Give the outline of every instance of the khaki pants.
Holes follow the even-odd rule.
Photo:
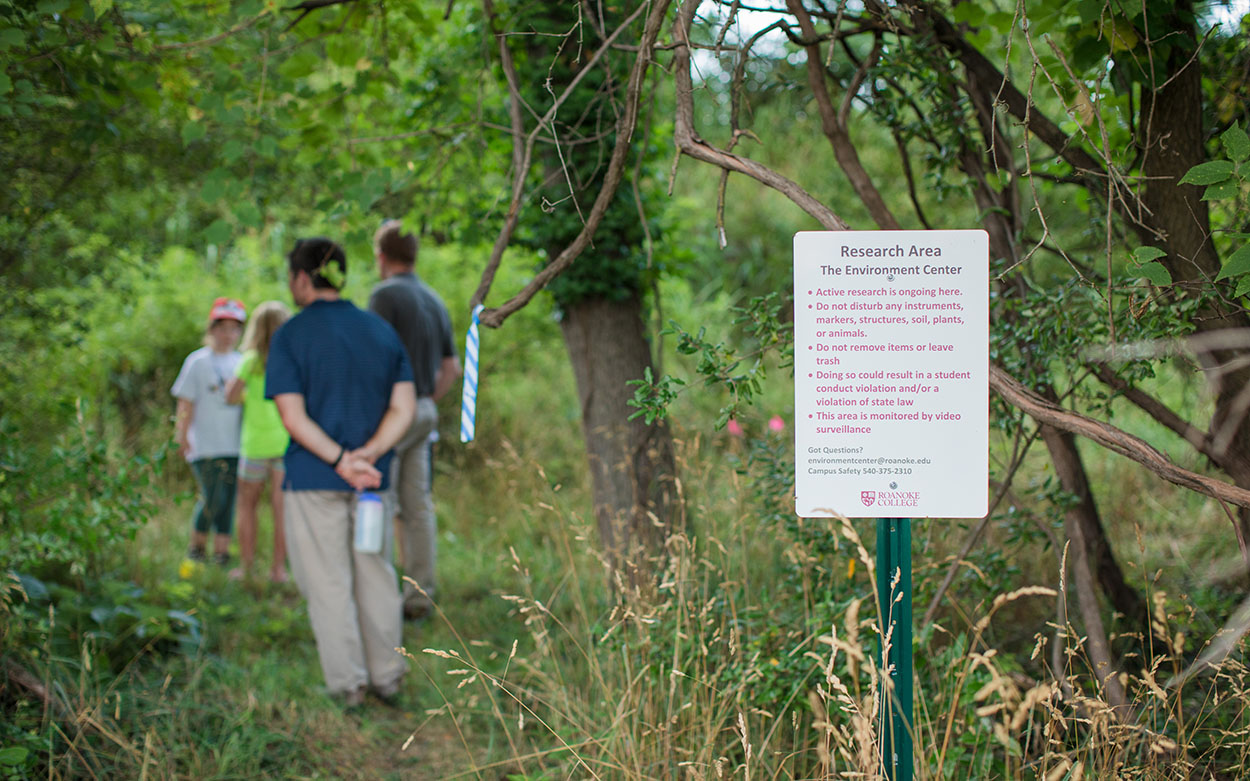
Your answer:
[[[393,540],[389,524],[385,524],[383,550],[377,554],[357,554],[352,547],[356,495],[351,492],[329,491],[284,491],[286,531],[292,573],[306,601],[327,688],[333,694],[352,692],[366,685],[383,695],[396,693],[406,668],[405,658],[396,651],[402,645],[402,605],[394,569],[391,563]],[[394,492],[381,493],[386,518],[394,511]]]
[[[437,546],[437,523],[430,488],[428,437],[437,425],[437,407],[430,397],[421,397],[418,402],[413,422],[409,430],[397,446],[391,464],[390,484],[398,496],[401,565],[405,575],[419,583],[424,591],[424,596],[409,582],[403,582],[403,604],[410,608],[429,607],[435,591],[435,570]]]

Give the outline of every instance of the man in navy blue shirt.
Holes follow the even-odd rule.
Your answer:
[[[359,491],[376,488],[384,503],[384,518],[394,514],[395,500],[388,478],[392,449],[409,428],[417,405],[413,377],[405,349],[387,322],[339,297],[347,262],[341,246],[325,238],[299,239],[288,256],[289,289],[301,312],[284,324],[273,336],[266,368],[266,397],[274,400],[292,440],[285,455],[284,497],[289,555],[295,580],[306,599],[327,688],[350,706],[360,705],[368,689],[385,699],[397,693],[407,665],[395,649],[402,645],[402,602],[391,560],[393,540],[391,525],[385,523],[382,551],[366,554],[352,549],[354,515]]]

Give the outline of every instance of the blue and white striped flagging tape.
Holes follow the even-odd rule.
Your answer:
[[[462,443],[467,443],[473,440],[475,433],[476,399],[477,393],[479,356],[479,316],[484,307],[479,303],[472,312],[472,321],[466,337],[465,371],[463,381],[461,428],[460,438]]]

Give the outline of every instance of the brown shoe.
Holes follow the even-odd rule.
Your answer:
[[[426,620],[432,612],[432,606],[428,604],[419,603],[417,604],[405,604],[403,608],[403,615],[405,620],[417,622]]]
[[[343,701],[345,708],[350,710],[360,708],[364,705],[366,692],[367,690],[365,686],[361,686],[343,693]]]

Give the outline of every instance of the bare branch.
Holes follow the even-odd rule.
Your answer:
[[[252,26],[261,19],[268,15],[268,12],[263,12],[250,18],[219,34],[201,40],[155,45],[154,50],[161,51],[186,49],[214,45]]]
[[[504,224],[492,248],[492,252],[477,289],[470,302],[470,308],[475,307],[485,300],[518,222],[524,194],[524,183],[532,161],[534,147],[541,131],[549,127],[559,109],[597,62],[611,49],[614,41],[645,9],[645,4],[640,4],[605,41],[573,78],[524,140],[524,145],[519,144],[524,132],[519,81],[504,34],[497,32],[501,58],[508,85],[511,104],[510,113],[513,136],[513,176],[512,197]],[[494,309],[482,312],[480,322],[491,327],[498,327],[510,312],[520,308],[534,296],[534,290],[516,307],[495,320]],[[644,45],[635,62],[650,62],[651,54]],[[483,0],[484,8],[493,25],[493,4],[491,0]],[[588,218],[583,228],[583,235],[592,221]],[[601,212],[593,221],[595,228],[602,216]],[[621,146],[621,136],[617,137],[617,148]],[[626,136],[632,135],[632,123]],[[614,148],[613,161],[618,156]]]
[[[826,69],[823,64],[815,27],[801,0],[787,0],[788,9],[797,18],[803,38],[813,42],[805,45],[809,86],[816,101],[821,118],[822,129],[831,144],[838,163],[875,222],[881,229],[896,230],[901,227],[860,161],[858,153],[838,110],[834,106],[826,80]]]
[[[336,5],[355,3],[357,0],[304,0],[304,1],[292,6],[287,7],[283,10],[290,11],[302,11],[284,30],[288,32],[313,11]]]
[[[1111,367],[1104,363],[1094,364],[1093,372],[1102,382],[1148,414],[1155,420],[1178,435],[1217,465],[1221,463],[1221,454],[1214,450],[1212,437],[1209,433],[1190,423],[1157,399],[1120,378]]]
[[[691,22],[698,5],[697,0],[684,0],[679,12],[674,34],[677,43],[673,65],[676,94],[674,140],[680,153],[717,166],[723,169],[744,174],[782,193],[829,230],[849,230],[849,225],[829,208],[794,182],[753,160],[714,147],[700,138],[694,128],[693,115],[693,85],[690,73],[690,54],[689,35]]]
[[[1250,508],[1250,491],[1182,468],[1174,464],[1163,454],[1143,440],[1109,424],[1063,408],[1031,391],[1000,367],[990,364],[990,387],[1006,401],[1031,416],[1040,423],[1084,437],[1139,464],[1169,482],[1239,507]]]
[[[603,182],[580,233],[560,254],[545,267],[518,293],[498,308],[485,309],[480,316],[480,322],[489,327],[499,327],[508,316],[522,308],[552,279],[573,263],[590,242],[619,186],[637,122],[640,99],[646,73],[652,61],[652,47],[663,24],[671,0],[657,0],[651,7],[640,40],[641,48],[632,67],[626,90],[623,112],[616,125],[617,137]],[[492,257],[473,300],[473,306],[484,299],[500,259],[515,226],[521,200],[515,195],[511,206],[508,221],[496,242]],[[648,5],[641,2],[637,9],[614,31],[586,65],[581,69],[545,116],[548,122],[582,77],[604,53],[610,49],[612,40],[631,24]],[[514,193],[519,189],[523,171],[527,169],[540,126],[532,130],[527,142],[524,168],[515,173]]]

